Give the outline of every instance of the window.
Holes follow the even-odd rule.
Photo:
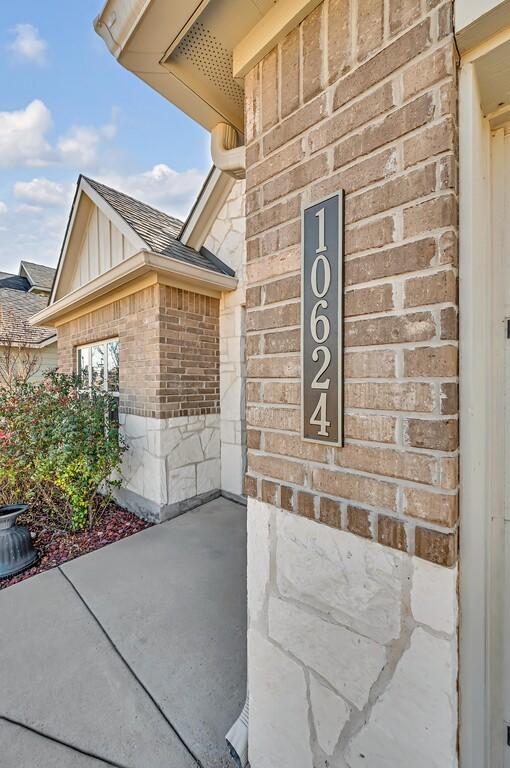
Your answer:
[[[77,361],[78,375],[81,379],[84,391],[94,388],[106,390],[119,401],[119,343],[117,339],[113,339],[81,347],[77,351]],[[118,418],[118,405],[114,417]]]

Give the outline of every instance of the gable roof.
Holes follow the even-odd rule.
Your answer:
[[[54,280],[56,269],[43,265],[23,260],[20,263],[20,268],[19,273],[21,277],[23,270],[31,284],[31,286],[50,291]]]
[[[48,302],[48,296],[30,292],[31,284],[28,279],[22,276],[5,273],[0,273],[0,344],[6,339],[18,344],[40,344],[55,336],[54,329],[38,326],[31,326],[27,323],[31,317],[46,307]],[[40,265],[32,265],[50,271],[54,276],[55,271]]]
[[[114,189],[87,177],[81,176],[116,212],[146,245],[151,252],[223,274],[234,275],[233,271],[225,264],[204,249],[196,250],[181,243],[178,239],[183,226],[182,221]]]
[[[7,288],[20,291],[27,292],[30,290],[30,284],[26,277],[21,276],[2,272],[0,275],[0,288],[5,289]]]

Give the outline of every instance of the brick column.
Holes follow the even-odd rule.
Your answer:
[[[449,566],[456,560],[457,486],[457,183],[455,58],[449,2],[422,14],[420,1],[360,2],[354,9],[344,0],[322,4],[247,76],[247,135],[248,365],[249,474],[245,486],[251,496],[352,531]],[[300,438],[300,328],[300,203],[318,199],[343,187],[346,191],[345,332],[345,447],[339,450],[303,443]]]
[[[438,0],[325,0],[246,76],[247,198],[247,381],[249,561],[250,760],[252,768],[331,765],[369,768],[456,765],[456,610],[458,490],[457,319],[457,86],[451,3]],[[338,449],[300,439],[300,207],[341,189],[345,189],[345,447]]]

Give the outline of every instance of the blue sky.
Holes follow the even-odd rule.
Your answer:
[[[204,130],[117,63],[93,29],[92,23],[101,6],[101,0],[20,0],[0,3],[0,271],[16,272],[21,258],[51,265],[56,265],[76,179],[80,171],[182,218],[187,214],[210,164],[208,137]]]

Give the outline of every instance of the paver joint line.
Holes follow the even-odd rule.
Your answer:
[[[124,657],[98,618],[67,574],[58,565],[57,569],[62,575],[98,626],[115,652],[122,661],[133,677],[151,701],[185,749],[195,762],[199,768],[205,768],[202,763],[185,741],[165,713],[155,698]],[[122,766],[118,768],[126,768]]]
[[[86,757],[89,757],[113,768],[129,768],[128,766],[112,761],[96,753],[87,751],[70,743],[64,741],[56,737],[52,736],[22,722],[15,720],[4,715],[0,715],[0,720],[15,726],[17,726],[31,732],[40,737],[69,749]]]

